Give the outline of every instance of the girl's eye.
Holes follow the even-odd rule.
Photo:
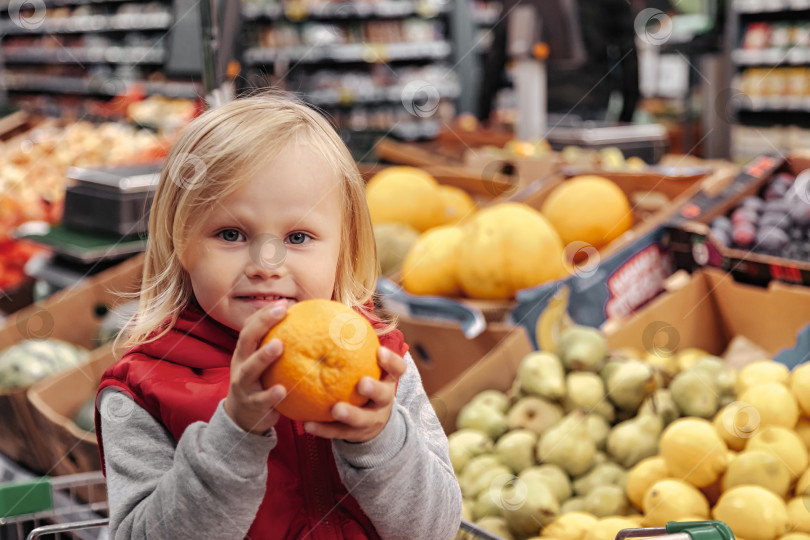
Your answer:
[[[236,242],[244,239],[244,237],[238,230],[234,229],[226,229],[218,233],[218,236],[227,242]]]
[[[302,244],[308,241],[311,237],[307,234],[302,232],[296,232],[289,235],[288,238],[289,243],[297,245],[298,244]]]

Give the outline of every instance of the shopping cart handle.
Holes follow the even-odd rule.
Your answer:
[[[71,523],[51,525],[39,527],[35,529],[27,536],[26,540],[33,540],[43,535],[82,530],[107,526],[109,523],[109,518],[100,518],[97,519]]]
[[[729,526],[720,521],[711,520],[705,521],[681,522],[672,521],[667,523],[666,527],[667,533],[671,534],[675,533],[686,532],[692,536],[693,540],[734,540],[735,537]]]
[[[53,505],[52,488],[50,478],[46,476],[30,481],[0,483],[0,523],[5,518],[32,514],[52,509]]]
[[[633,529],[624,529],[617,534],[616,540],[622,540],[628,538],[648,538],[655,537],[663,539],[678,540],[735,540],[732,530],[725,523],[718,521],[705,521],[677,522],[673,521],[667,523],[666,527],[643,528]]]

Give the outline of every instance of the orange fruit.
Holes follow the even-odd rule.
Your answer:
[[[262,346],[274,338],[280,339],[284,347],[282,355],[261,377],[265,389],[280,383],[288,392],[276,409],[285,416],[296,421],[335,421],[330,411],[336,403],[341,401],[357,406],[365,404],[367,399],[356,392],[357,383],[363,375],[379,380],[381,373],[377,360],[379,341],[373,328],[366,318],[351,308],[335,301],[320,299],[313,299],[296,303],[289,308],[284,319],[272,328],[262,342]]]

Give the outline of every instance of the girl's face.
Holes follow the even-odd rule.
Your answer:
[[[245,321],[252,313],[280,298],[296,301],[315,298],[332,299],[334,291],[341,236],[342,214],[341,180],[325,159],[305,146],[292,143],[272,160],[241,188],[217,203],[203,224],[196,224],[197,232],[188,239],[181,263],[189,274],[197,303],[215,320],[237,331],[241,331]]]

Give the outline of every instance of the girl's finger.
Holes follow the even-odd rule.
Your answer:
[[[360,395],[368,398],[377,405],[386,405],[393,401],[395,394],[395,388],[391,381],[384,382],[375,380],[370,377],[362,377],[357,386],[357,390]]]
[[[253,399],[255,403],[261,406],[266,407],[269,409],[274,409],[283,400],[286,395],[286,389],[281,385],[275,385],[265,390],[263,390],[254,394]]]
[[[243,383],[250,384],[258,380],[272,363],[280,358],[283,352],[283,343],[279,340],[275,338],[253,353],[241,367],[240,372],[240,378]]]
[[[378,350],[378,362],[381,368],[395,381],[399,379],[405,372],[407,367],[404,359],[392,351],[381,346]]]
[[[281,300],[251,315],[246,321],[244,326],[240,332],[235,349],[234,357],[239,360],[245,360],[260,346],[261,342],[272,327],[282,320],[286,316],[287,301]]]

